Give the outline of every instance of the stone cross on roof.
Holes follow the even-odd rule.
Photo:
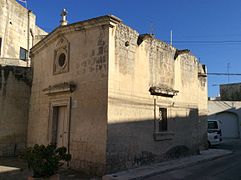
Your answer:
[[[63,26],[67,25],[68,21],[66,19],[68,12],[67,13],[66,9],[63,9],[61,13],[61,16],[62,18],[60,22],[61,24],[61,26]]]

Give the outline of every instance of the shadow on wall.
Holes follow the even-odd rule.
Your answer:
[[[107,172],[112,173],[121,170],[137,167],[148,164],[187,156],[199,153],[200,149],[203,149],[207,147],[207,127],[206,120],[207,116],[198,116],[198,112],[197,109],[190,109],[189,114],[185,117],[176,116],[168,119],[167,127],[167,131],[159,131],[158,126],[159,122],[152,119],[131,121],[132,122],[124,122],[124,120],[119,123],[108,124],[107,166]],[[156,135],[160,138],[155,138]]]
[[[0,127],[0,157],[5,156],[14,156],[16,155],[25,148],[26,141],[27,127],[28,113],[30,94],[31,85],[32,73],[31,69],[27,67],[7,66],[0,66]]]

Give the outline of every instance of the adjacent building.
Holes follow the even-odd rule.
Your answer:
[[[36,25],[36,16],[29,10],[23,7],[14,0],[0,0],[0,115],[0,156],[8,156],[16,154],[20,150],[24,148],[26,143],[28,114],[29,103],[32,75],[30,67],[30,59],[28,58],[29,50],[33,45],[36,42],[48,34]]]
[[[208,118],[211,119],[216,119],[220,121],[222,132],[224,134],[222,134],[224,138],[240,138],[241,136],[240,131],[241,133],[241,83],[231,83],[227,84],[221,84],[220,87],[220,96],[219,100],[209,100],[208,103],[208,107],[209,113]]]
[[[230,83],[228,84],[221,84],[220,87],[220,100],[223,101],[241,101],[241,83]]]
[[[28,53],[33,44],[38,41],[47,34],[47,33],[40,28],[36,25],[36,17],[31,10],[26,9],[14,0],[0,0],[0,40],[0,64],[5,65],[30,66],[29,58],[28,57]]]
[[[239,101],[223,101],[209,100],[208,103],[208,111],[209,109],[208,117],[209,119],[213,119],[218,120],[222,123],[220,123],[223,138],[240,138],[241,126],[241,102]]]
[[[179,50],[155,38],[149,34],[141,34],[122,23],[121,19],[110,15],[95,18],[67,25],[62,22],[62,26],[57,28],[38,43],[31,50],[31,57],[33,72],[33,80],[31,92],[28,127],[28,145],[54,143],[60,146],[66,146],[72,155],[70,166],[75,169],[95,174],[103,174],[176,157],[181,155],[194,154],[205,147],[207,142],[207,128],[206,124],[207,116],[207,70],[189,50]]]

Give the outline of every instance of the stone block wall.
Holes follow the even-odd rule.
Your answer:
[[[109,67],[108,96],[108,128],[107,151],[107,171],[112,172],[120,170],[160,161],[180,155],[183,156],[198,153],[199,149],[205,148],[207,107],[207,103],[204,103],[207,94],[206,81],[201,85],[198,76],[200,62],[189,53],[179,55],[175,58],[176,49],[165,43],[146,35],[147,38],[140,44],[137,43],[140,36],[136,31],[121,23],[110,29],[109,50],[110,48]],[[155,96],[150,94],[149,89],[152,86],[164,87],[170,89],[178,90],[177,96],[169,97]],[[166,108],[168,121],[167,126],[167,131],[161,132],[158,130],[159,108]]]
[[[31,72],[30,68],[26,68],[13,66],[0,66],[0,115],[1,113],[0,120],[0,156],[10,156],[17,155],[26,145],[27,130],[28,114],[30,93],[31,83]]]
[[[64,99],[68,99],[70,103],[70,110],[68,115],[69,119],[69,151],[72,155],[72,159],[70,163],[70,167],[77,170],[83,171],[87,173],[102,175],[106,170],[107,113],[108,61],[108,25],[109,21],[101,18],[87,21],[71,26],[62,27],[58,29],[39,43],[32,49],[33,59],[33,67],[34,71],[31,101],[30,105],[28,133],[28,144],[33,145],[34,143],[45,144],[52,142],[49,138],[50,134],[49,128],[51,119],[51,105],[53,102],[60,101]],[[55,61],[56,51],[63,46],[61,42],[68,46],[67,51],[68,60],[64,72],[58,71],[58,73],[54,72],[59,68],[54,68],[58,62]],[[44,90],[65,82],[75,84],[75,90],[67,92],[61,91],[57,93],[48,94]]]
[[[204,133],[204,126],[205,112],[201,116],[200,109],[206,110],[201,94],[204,98],[206,91],[206,84],[200,85],[198,74],[200,64],[195,57],[190,54],[183,54],[176,58],[176,48],[146,35],[141,37],[136,31],[121,23],[119,19],[112,16],[103,16],[63,27],[58,28],[48,36],[38,43],[32,50],[34,75],[29,115],[28,134],[28,144],[31,145],[35,143],[44,144],[50,143],[51,131],[51,105],[56,102],[67,99],[69,104],[69,150],[73,157],[69,165],[73,168],[94,174],[101,174],[138,166],[180,156],[184,156],[197,153],[202,144],[201,137]],[[167,90],[177,90],[177,94],[163,96],[151,95],[149,89],[153,86],[161,87]],[[161,132],[159,126],[160,113],[158,108],[166,108],[168,121],[167,126],[167,131]],[[67,62],[63,67],[59,67],[56,57],[60,48],[66,53]],[[72,84],[76,87],[72,90],[62,88],[63,84]],[[198,91],[202,85],[204,90]]]
[[[21,61],[19,59],[20,55],[20,47],[25,48],[23,49],[29,50],[33,46],[34,40],[35,35],[46,35],[47,33],[36,25],[36,16],[30,11],[22,6],[15,0],[0,0],[0,37],[2,40],[0,51],[0,57],[6,58],[10,58],[16,61],[16,60]],[[30,65],[24,61],[21,63],[25,66]],[[20,63],[16,64],[17,65]]]

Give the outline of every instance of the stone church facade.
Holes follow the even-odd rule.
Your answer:
[[[59,146],[66,146],[72,155],[70,166],[75,169],[95,174],[102,174],[173,158],[179,155],[195,154],[206,146],[207,86],[206,67],[199,62],[188,50],[179,50],[155,38],[149,34],[140,34],[124,24],[119,18],[112,16],[103,16],[84,21],[58,27],[31,49],[31,56],[33,72],[33,78],[30,101],[27,145],[55,143]]]

